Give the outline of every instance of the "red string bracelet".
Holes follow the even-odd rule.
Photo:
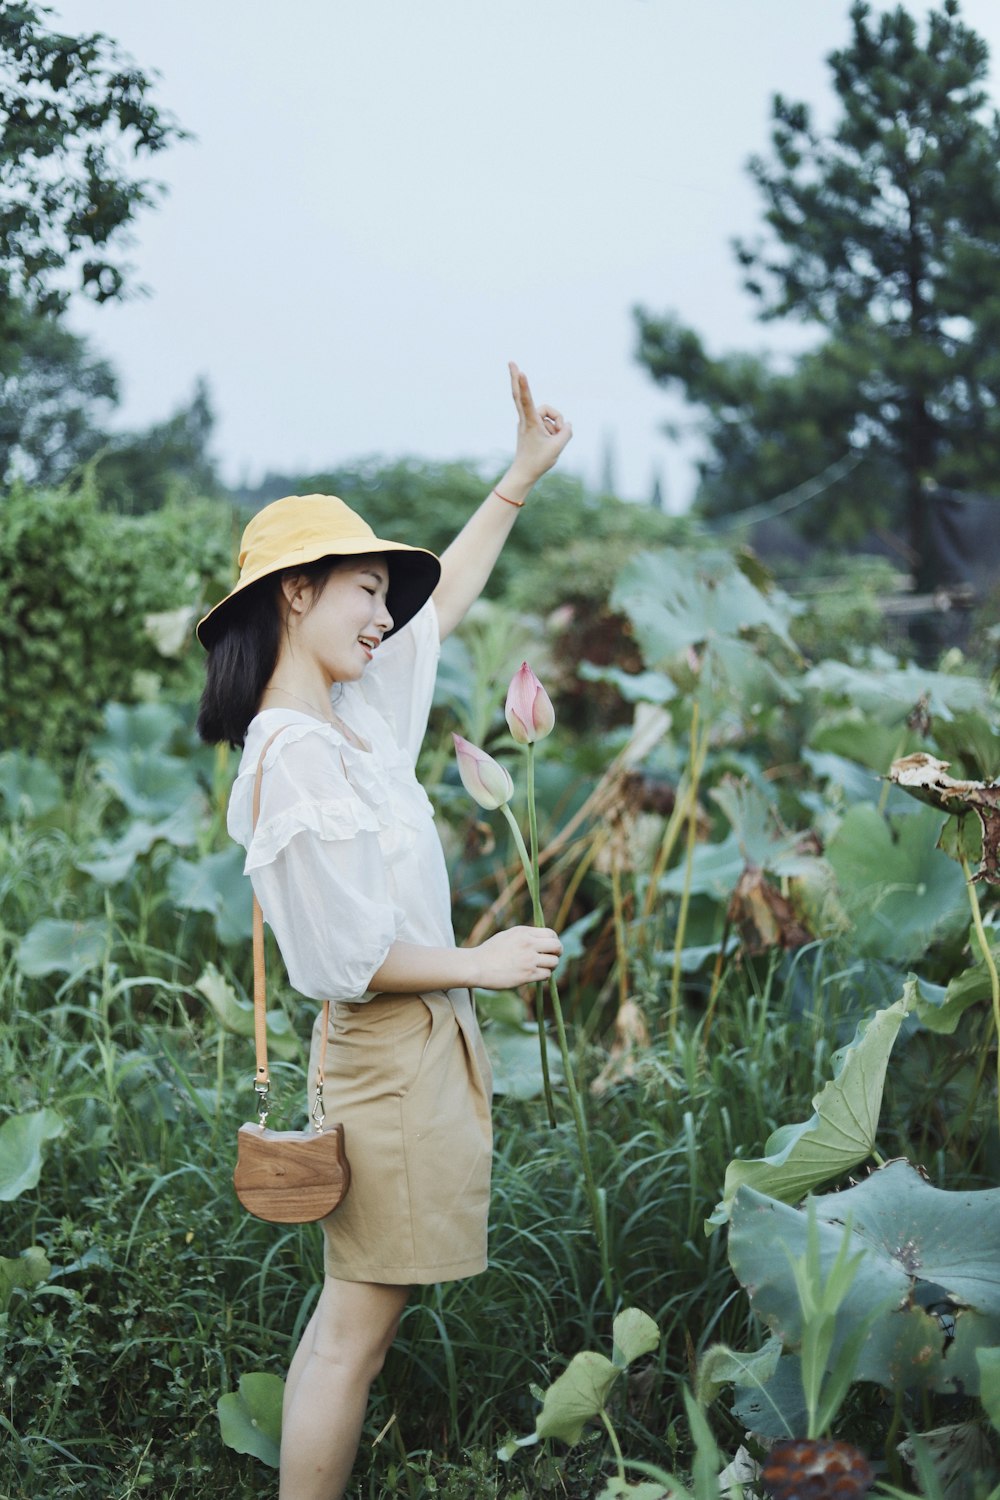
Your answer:
[[[501,494],[495,487],[492,492],[499,498],[506,503],[519,509],[523,507],[525,503],[524,499],[520,500],[512,499]]]

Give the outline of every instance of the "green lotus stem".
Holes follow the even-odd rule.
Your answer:
[[[697,797],[703,758],[699,741],[699,702],[695,700],[692,711],[690,738],[690,769],[688,823],[683,884],[674,949],[669,1012],[669,1033],[671,1044],[676,1045],[680,1003],[681,962],[691,890],[694,852],[697,830]]]
[[[557,982],[553,973],[549,980],[549,993],[571,1111],[577,1136],[586,1192],[600,1257],[605,1292],[610,1304],[614,1305],[614,1289],[603,1216],[590,1158],[587,1129],[582,1103],[576,1083]],[[534,902],[538,897],[539,883],[519,827],[507,803],[500,808],[507,821],[520,857]]]
[[[619,1011],[623,1008],[629,997],[629,973],[624,914],[624,899],[622,893],[621,876],[618,858],[613,856],[611,873],[612,885],[613,919],[618,970],[618,1001]]]
[[[609,1436],[615,1455],[619,1478],[623,1486],[626,1484],[626,1472],[623,1452],[615,1428],[608,1415],[606,1409],[602,1406],[599,1413],[601,1419]]]
[[[606,1296],[610,1305],[615,1306],[614,1287],[608,1250],[604,1217],[590,1159],[586,1121],[573,1070],[557,983],[553,975],[549,980],[550,996],[560,1050],[564,1068],[568,1095],[577,1135],[588,1200],[601,1262],[602,1276]]]
[[[1000,978],[984,926],[974,880],[967,857],[960,852],[960,862],[966,881],[973,921],[977,938],[990,979],[993,1015],[998,1044],[997,1059],[998,1112],[1000,1119]]]
[[[533,920],[536,926],[545,926],[540,895],[540,870],[535,785],[534,742],[529,742],[527,749],[527,794],[530,862],[532,877],[529,881],[533,911]],[[556,1122],[550,1078],[545,1025],[544,992],[542,982],[535,984],[535,1012],[540,1051],[540,1057],[544,1096],[547,1110],[550,1128],[556,1128]]]
[[[643,905],[642,915],[643,925],[649,919],[655,906],[659,881],[669,861],[677,837],[684,822],[687,809],[687,788],[682,782],[678,787],[675,803],[665,827],[663,835],[653,866]]]
[[[521,860],[532,901],[533,921],[536,926],[545,926],[540,899],[540,879],[537,860],[537,827],[534,810],[533,762],[530,754],[534,746],[529,746],[529,832],[532,839],[532,854],[528,852],[520,829],[507,804],[502,804],[501,808],[510,828]],[[539,1042],[543,1090],[549,1124],[554,1129],[557,1125],[550,1078],[544,1018],[543,984],[540,980],[535,986],[535,1013]]]

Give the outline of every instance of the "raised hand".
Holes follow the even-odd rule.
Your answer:
[[[529,488],[543,474],[554,466],[572,436],[572,427],[560,411],[549,405],[536,405],[526,376],[515,363],[509,362],[512,394],[518,418],[517,439],[515,454],[509,471]]]

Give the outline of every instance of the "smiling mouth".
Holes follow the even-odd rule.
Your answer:
[[[380,638],[359,636],[358,641],[368,652],[374,652],[380,644]]]

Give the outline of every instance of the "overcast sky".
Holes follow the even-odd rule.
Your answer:
[[[634,363],[633,304],[674,311],[701,331],[711,349],[802,347],[802,332],[758,325],[740,285],[729,242],[759,224],[759,201],[744,171],[748,155],[767,148],[769,100],[775,91],[813,103],[821,122],[834,114],[824,57],[848,38],[848,0],[359,0],[54,0],[56,21],[69,31],[103,30],[160,79],[156,96],[196,138],[156,158],[152,170],[170,186],[162,207],[141,217],[128,255],[149,294],[122,307],[82,308],[73,319],[120,371],[124,398],[118,423],[137,427],[163,418],[207,378],[218,415],[215,448],[227,480],[258,480],[267,469],[319,468],[374,454],[473,459],[501,469],[509,452],[513,425],[505,365],[513,357],[529,372],[536,395],[563,408],[575,426],[565,465],[596,484],[610,447],[620,491],[645,499],[659,470],[671,508],[682,508],[691,494],[693,444],[667,439],[661,424],[680,413]],[[964,0],[962,13],[1000,55],[1000,3]]]

